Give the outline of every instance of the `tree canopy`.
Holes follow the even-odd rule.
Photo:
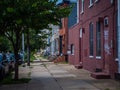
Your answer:
[[[49,24],[56,24],[56,25],[60,23],[60,18],[68,16],[68,13],[69,15],[71,9],[70,9],[69,5],[68,7],[58,7],[56,4],[57,0],[0,0],[0,34],[7,37],[11,42],[14,50],[16,62],[15,63],[15,68],[16,66],[15,73],[15,79],[18,79],[18,52],[20,48],[21,35],[24,31],[24,33],[28,32],[29,29],[32,30],[38,31],[45,28],[49,28]]]
[[[25,28],[26,27],[28,27],[32,29],[43,29],[48,27],[48,24],[52,23],[53,24],[59,24],[59,22],[60,18],[65,17],[67,16],[70,11],[70,8],[66,7],[67,8],[59,8],[56,4],[56,0],[8,0],[10,1],[6,0],[1,0],[0,3],[0,18],[1,30],[13,30],[14,27],[14,29],[19,28],[19,30],[21,30]]]

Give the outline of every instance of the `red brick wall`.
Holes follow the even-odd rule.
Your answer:
[[[76,65],[80,63],[80,57],[83,63],[83,68],[84,68],[90,71],[94,72],[96,68],[99,68],[106,72],[107,72],[111,75],[112,79],[114,77],[114,73],[117,72],[117,62],[115,60],[116,57],[115,56],[116,53],[115,52],[116,46],[115,48],[116,37],[115,39],[116,27],[115,25],[116,21],[115,22],[116,15],[116,5],[115,5],[110,3],[110,0],[100,0],[96,3],[93,3],[93,6],[89,8],[89,0],[84,0],[85,5],[84,9],[84,13],[82,14],[80,14],[79,24],[78,24],[74,26],[69,29],[69,45],[74,44],[75,48],[75,52],[74,55],[69,54],[69,61],[70,63]],[[102,37],[101,40],[101,53],[102,51],[101,59],[96,59],[96,22],[99,21],[99,17],[102,17],[104,19],[107,15],[109,21],[108,27],[105,27],[103,21],[101,21],[102,35],[100,36]],[[89,55],[89,26],[90,22],[93,22],[94,28],[94,53],[93,58],[90,58]],[[110,54],[107,54],[104,49],[104,30],[106,30],[107,28],[109,32],[108,35],[108,44],[110,48]],[[81,42],[81,48],[80,45],[79,30],[80,28],[84,28],[85,32],[84,31],[83,35]],[[111,40],[112,42],[112,48],[111,45]],[[115,0],[115,4],[116,4],[116,1],[118,0]],[[81,58],[80,55],[80,51],[81,53]],[[80,6],[81,8],[81,3]]]
[[[68,56],[69,60],[68,58],[69,61],[71,64],[78,65],[79,63],[80,58],[78,57],[80,57],[79,52],[79,25],[75,24],[77,25],[75,25],[69,29],[69,46],[68,46],[70,50],[70,45],[73,44],[74,46],[74,54],[75,55],[69,54],[69,58]]]
[[[87,57],[83,57],[83,66],[86,70],[87,69],[91,71],[93,71],[97,68],[101,68],[104,71],[109,73],[113,77],[114,72],[118,70],[116,70],[117,65],[115,61],[115,57],[113,55],[113,47],[110,47],[111,45],[111,39],[113,43],[114,41],[114,36],[113,36],[115,31],[113,30],[115,30],[114,23],[115,23],[114,21],[115,17],[114,14],[115,12],[114,7],[115,6],[110,3],[110,0],[102,0],[101,2],[101,0],[97,3],[96,3],[90,8],[88,8],[89,2],[89,0],[85,0],[85,6],[86,4],[85,8],[84,13],[80,15],[80,20],[84,21],[83,22],[83,26],[85,29],[85,33],[83,37],[83,55],[86,49],[87,51]],[[96,59],[96,22],[97,22],[99,17],[103,17],[101,18],[105,19],[103,18],[107,16],[108,17],[109,23],[108,27],[106,27],[102,24],[105,22],[101,22],[102,26],[102,41],[101,39],[102,45],[102,56],[100,57],[103,57],[99,60]],[[94,26],[94,54],[93,58],[90,58],[89,55],[89,26],[90,22],[93,22]],[[110,53],[112,53],[108,55],[105,51],[104,53],[104,30],[106,30],[107,28],[109,32],[108,35],[109,33],[108,39],[108,43],[110,48]],[[113,44],[112,46],[114,46]],[[83,56],[85,56],[84,54]]]

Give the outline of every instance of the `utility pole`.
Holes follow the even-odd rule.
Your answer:
[[[29,34],[29,30],[28,28],[27,35],[27,65],[30,66],[30,45],[29,38],[30,38]]]
[[[23,59],[22,57],[23,62],[23,66],[25,66],[24,53],[24,33],[22,33],[22,49]]]

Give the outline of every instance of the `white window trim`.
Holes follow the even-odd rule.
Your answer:
[[[84,12],[84,0],[80,0],[82,1],[82,5],[80,14],[83,14]]]
[[[95,56],[89,56],[89,58],[93,58]]]
[[[95,4],[96,3],[100,0],[95,0]]]
[[[101,56],[96,56],[96,59],[101,59]]]
[[[80,14],[83,14],[84,12],[85,11],[81,11]]]
[[[77,23],[79,23],[79,0],[77,0]]]
[[[71,54],[71,55],[75,55],[73,54],[75,53]]]
[[[73,45],[72,43],[71,51],[71,55],[74,55],[75,51],[74,43]]]
[[[118,57],[117,59],[116,57],[115,61],[119,61]]]
[[[92,0],[90,0],[89,7],[90,9],[93,5],[93,2],[90,1]]]
[[[112,5],[114,1],[112,0],[110,0],[110,1]]]
[[[88,8],[90,8],[94,5],[92,4],[94,3],[90,4]]]
[[[83,28],[80,28],[80,38],[82,38]]]

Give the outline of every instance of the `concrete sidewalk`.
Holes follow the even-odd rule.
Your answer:
[[[95,79],[90,76],[90,72],[86,70],[82,69],[77,69],[73,67],[75,66],[69,65],[59,64],[56,66],[59,66],[63,69],[67,70],[68,72],[73,74],[76,75],[75,79],[81,81],[86,82],[88,84],[93,86],[97,88],[96,90],[98,89],[101,90],[120,90],[120,81],[118,81],[111,79]],[[81,90],[90,90],[88,89],[78,89]]]
[[[25,84],[20,84],[8,85],[4,85],[0,86],[0,90],[120,90],[120,82],[114,80],[108,79],[97,80],[90,77],[90,72],[87,71],[82,69],[77,69],[72,66],[73,65],[65,64],[55,64],[51,62],[47,62],[47,60],[44,60],[44,59],[40,61],[38,60],[37,62],[33,63],[32,63],[30,67],[26,66],[27,67],[20,67],[19,70],[20,78],[27,77],[31,77],[32,80],[29,83]]]

